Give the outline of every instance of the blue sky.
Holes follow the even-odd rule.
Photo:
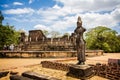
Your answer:
[[[78,17],[79,15],[82,19],[83,23],[83,27],[85,27],[88,31],[88,29],[93,28],[97,26],[105,26],[115,30],[120,34],[120,0],[0,0],[0,10],[1,10],[3,14],[5,19],[4,18],[3,24],[6,25],[6,23],[9,23],[9,25],[13,25],[14,26],[16,30],[23,30],[27,32],[30,30],[40,29],[43,30],[54,31],[58,31],[63,34],[64,33],[72,33],[76,27],[77,16]]]

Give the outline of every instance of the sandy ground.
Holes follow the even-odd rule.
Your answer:
[[[51,59],[45,58],[47,59],[43,58],[42,59],[40,58],[25,58],[27,59],[21,58],[4,58],[0,59],[0,71],[10,71],[19,72],[20,75],[22,72],[30,70],[30,71],[34,71],[38,72],[39,71],[43,72],[43,74],[53,75],[56,74],[56,75],[54,76],[57,77],[61,77],[57,75],[58,74],[59,74],[63,75],[67,73],[63,71],[60,71],[51,69],[47,70],[49,69],[45,69],[43,68],[39,65],[41,61],[43,61],[48,60],[48,61],[52,60],[56,60],[63,61],[67,63],[75,63],[76,65],[77,61],[75,57],[73,58],[49,58]],[[107,63],[107,61],[109,58],[120,59],[120,53],[106,53],[102,56],[88,57],[86,59],[86,64],[90,64],[103,63]],[[99,76],[96,76],[91,79],[89,80],[96,80],[98,78],[100,80],[106,80],[106,79],[98,77]],[[76,80],[78,79],[73,79],[68,77],[62,76],[65,78],[61,80]],[[5,79],[0,79],[1,80],[10,80],[6,77]],[[51,71],[55,72],[53,74],[48,72],[53,72]],[[65,60],[67,61],[64,61]]]

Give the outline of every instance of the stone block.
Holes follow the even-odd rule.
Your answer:
[[[93,68],[91,66],[85,65],[71,65],[69,69],[69,73],[68,71],[67,76],[69,76],[81,79],[86,79],[92,77],[94,73],[93,72]]]
[[[3,77],[8,76],[6,75],[10,72],[8,71],[4,71],[6,72],[0,72],[0,78]]]
[[[35,80],[33,79],[32,79],[25,77],[18,75],[12,75],[11,77],[10,75],[10,80]]]
[[[40,74],[34,72],[28,71],[23,73],[22,72],[22,76],[30,78],[36,80],[61,80],[53,77],[52,77]]]

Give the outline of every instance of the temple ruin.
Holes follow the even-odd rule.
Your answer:
[[[58,38],[48,38],[43,34],[42,30],[30,30],[29,33],[28,37],[26,37],[25,33],[22,32],[21,34],[20,41],[20,46],[21,50],[28,51],[62,51],[75,50],[75,41],[74,43],[75,39],[74,37],[75,37],[74,33],[71,34],[71,36],[66,36]]]

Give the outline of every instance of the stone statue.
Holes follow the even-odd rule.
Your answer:
[[[2,20],[3,22],[4,18],[1,11],[0,12],[0,25],[2,25]]]
[[[93,68],[90,66],[85,64],[86,59],[85,58],[85,40],[83,38],[83,34],[86,30],[86,29],[82,27],[82,22],[80,17],[78,17],[77,26],[77,27],[74,32],[76,36],[75,35],[76,42],[77,56],[78,61],[77,65],[75,64],[76,65],[71,65],[69,69],[69,73],[68,71],[67,76],[75,77],[80,79],[81,80],[87,80],[93,76],[94,76]]]
[[[76,44],[77,54],[77,58],[79,62],[77,63],[78,65],[81,64],[79,65],[86,64],[84,63],[86,59],[85,58],[85,40],[83,38],[83,34],[86,30],[86,29],[82,27],[82,22],[80,17],[78,17],[77,26],[77,27],[74,32],[76,35]]]

